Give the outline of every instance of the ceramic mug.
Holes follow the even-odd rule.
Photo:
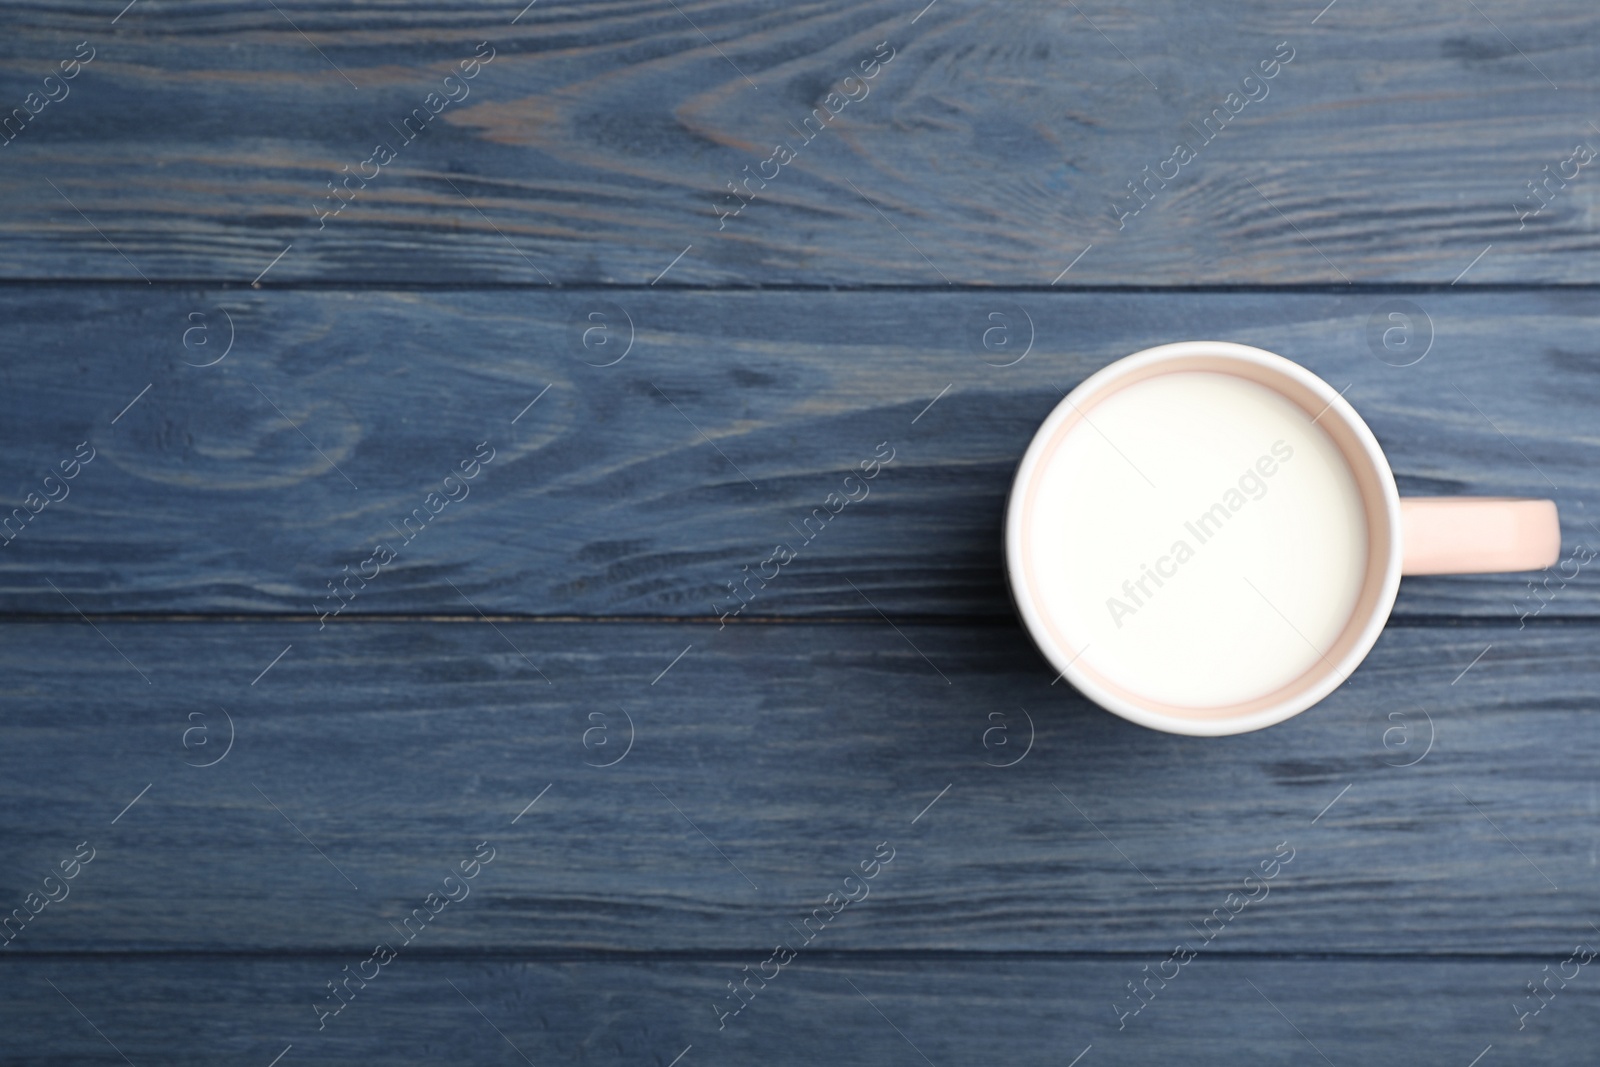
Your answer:
[[[1014,602],[1032,638],[1060,675],[1105,709],[1149,728],[1201,737],[1235,734],[1274,725],[1316,704],[1346,680],[1374,645],[1393,607],[1401,575],[1529,571],[1555,564],[1561,532],[1553,501],[1498,498],[1399,497],[1390,467],[1370,429],[1338,392],[1312,373],[1279,355],[1235,343],[1198,341],[1157,346],[1116,361],[1084,381],[1045,419],[1020,463],[1007,507],[1004,553]]]

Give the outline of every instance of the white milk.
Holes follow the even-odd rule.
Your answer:
[[[1361,586],[1368,550],[1363,507],[1351,470],[1332,441],[1304,410],[1262,385],[1226,374],[1181,371],[1130,385],[1093,406],[1040,472],[1033,520],[1031,569],[1037,578],[1043,609],[1086,665],[1145,698],[1196,709],[1236,703],[1269,693],[1311,668],[1345,628]]]

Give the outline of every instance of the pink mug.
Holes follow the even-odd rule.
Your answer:
[[[1230,735],[1274,725],[1316,704],[1344,682],[1370,651],[1390,614],[1402,575],[1521,571],[1551,566],[1559,556],[1560,532],[1555,503],[1545,499],[1399,497],[1391,469],[1370,429],[1339,393],[1309,371],[1275,353],[1228,342],[1195,341],[1153,347],[1112,363],[1076,387],[1044,421],[1020,462],[1007,508],[1004,551],[1014,602],[1032,638],[1060,675],[1105,709],[1152,729],[1198,736]]]

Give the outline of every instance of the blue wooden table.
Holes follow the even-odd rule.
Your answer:
[[[0,477],[0,1064],[878,1064],[1589,1063],[1600,1029],[1599,786],[1600,310],[1596,309],[1600,21],[1587,3],[1247,4],[665,0],[383,6],[113,1],[12,5],[0,37]],[[1241,341],[1290,356],[1344,391],[1382,441],[1403,493],[1549,496],[1563,511],[1562,562],[1543,574],[1408,579],[1372,657],[1332,698],[1277,728],[1222,740],[1164,736],[1113,718],[1054,678],[1010,613],[999,559],[1001,508],[1032,431],[1068,389],[1114,358],[1190,337]]]

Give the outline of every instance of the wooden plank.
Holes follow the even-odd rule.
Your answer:
[[[799,543],[798,556],[751,601],[746,616],[878,617],[852,583],[888,614],[1010,617],[999,555],[1001,513],[1015,465],[1036,427],[1066,389],[1113,359],[1157,343],[1206,335],[1256,344],[1300,360],[1342,390],[1372,424],[1406,493],[1553,496],[1562,507],[1567,565],[1549,574],[1407,580],[1396,611],[1403,615],[1472,615],[1505,620],[1600,615],[1600,589],[1578,560],[1599,542],[1594,426],[1600,379],[1593,341],[1599,323],[1587,292],[1410,293],[762,293],[145,290],[39,287],[0,293],[0,316],[12,325],[14,354],[2,370],[9,415],[0,425],[1,500],[16,510],[83,441],[96,453],[61,503],[49,504],[0,550],[0,608],[10,612],[224,612],[465,613],[713,616],[738,607],[729,585],[759,571],[778,541]],[[880,446],[896,458],[820,535],[806,522]],[[484,440],[496,456],[455,505],[427,501]],[[1380,343],[1396,307],[1408,307],[1411,348]],[[399,557],[380,569],[373,550],[381,540]]]
[[[0,792],[10,829],[0,844],[6,908],[17,907],[83,841],[97,853],[69,889],[16,936],[7,955],[65,951],[357,949],[395,927],[486,839],[498,853],[469,895],[427,928],[423,946],[487,951],[747,949],[789,935],[883,844],[894,854],[856,904],[829,920],[818,949],[1165,951],[1200,928],[1234,893],[1269,894],[1231,920],[1217,939],[1229,952],[1552,952],[1588,929],[1597,847],[1593,766],[1600,755],[1593,626],[1390,627],[1368,662],[1336,696],[1283,726],[1226,740],[1178,738],[1133,726],[1087,704],[1052,675],[1012,628],[882,624],[739,626],[567,623],[6,623],[0,671],[9,680]],[[1265,891],[1242,882],[1281,850],[1293,852]]]
[[[1585,1062],[1597,1036],[1593,969],[1567,965],[1572,946],[1562,946],[1541,957],[1469,960],[1196,958],[1189,964],[1119,1032],[1115,1004],[1151,960],[1139,956],[1082,960],[1010,958],[795,959],[720,1030],[712,1008],[730,996],[725,984],[743,977],[743,959],[533,962],[398,957],[364,989],[351,983],[352,1000],[318,1032],[314,1009],[344,965],[362,963],[362,954],[283,959],[105,958],[27,961],[0,967],[0,988],[10,1009],[7,1051],[38,1062],[124,1063],[200,1064],[227,1062],[265,1064],[289,1048],[282,1063],[469,1063],[814,1064],[1008,1063],[1041,1064],[1237,1064],[1247,1040],[1251,1063],[1467,1064],[1493,1046],[1484,1062]],[[1578,974],[1518,1030],[1516,1008],[1525,982],[1544,979],[1544,966]]]
[[[119,17],[54,3],[21,10],[3,48],[7,110],[43,90],[66,96],[20,124],[3,151],[0,276],[252,280],[272,263],[270,280],[488,281],[662,284],[1049,284],[1090,244],[1068,279],[1083,284],[1428,282],[1483,281],[1597,282],[1592,182],[1574,152],[1592,141],[1590,100],[1599,68],[1593,7],[1571,0],[1511,14],[1440,0],[1409,6],[1405,19],[1358,5],[1192,5],[1173,0],[1135,8],[1018,8],[1005,0],[912,2],[704,3],[685,5],[555,2],[416,9],[224,2],[187,10],[147,1]],[[83,40],[95,58],[65,85],[43,83]],[[493,61],[465,84],[443,82],[485,40]],[[417,134],[399,128],[415,108],[440,110]],[[1131,183],[1144,181],[1148,205],[1131,218]],[[1549,168],[1547,208],[1527,188]],[[872,81],[845,84],[867,62]],[[1246,82],[1266,62],[1274,78]],[[1178,141],[1196,158],[1174,161]]]

